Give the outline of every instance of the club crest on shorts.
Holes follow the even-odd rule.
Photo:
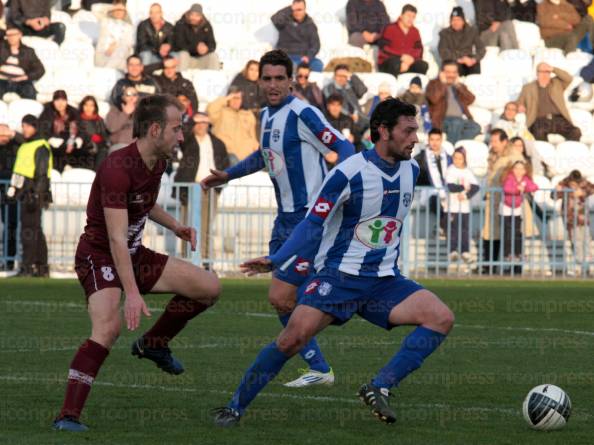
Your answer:
[[[373,249],[379,249],[386,248],[396,243],[398,239],[398,234],[403,223],[399,220],[391,217],[385,217],[379,216],[361,222],[356,226],[355,233],[358,240],[364,245]]]
[[[328,282],[324,282],[320,284],[318,288],[318,292],[320,296],[325,296],[329,295],[332,290],[332,285]]]
[[[405,207],[409,207],[412,201],[412,197],[411,193],[407,192],[408,193],[404,193],[403,198],[403,204]]]
[[[305,290],[305,294],[308,295],[313,293],[320,283],[320,281],[318,280],[314,280],[308,284]]]

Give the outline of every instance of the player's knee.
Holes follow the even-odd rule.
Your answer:
[[[99,343],[109,349],[117,340],[120,334],[120,324],[119,319],[117,323],[113,322],[93,329],[92,338]]]
[[[206,305],[211,306],[215,304],[219,297],[221,293],[222,289],[220,281],[217,276],[213,272],[206,277],[202,279],[196,283],[195,288],[193,294],[191,298],[198,300]]]
[[[454,313],[444,304],[435,307],[432,315],[433,323],[439,326],[443,332],[449,332],[452,328],[454,324],[455,320]]]
[[[292,356],[296,354],[305,346],[307,339],[305,335],[295,330],[286,330],[277,338],[277,348],[282,352],[288,356]]]
[[[293,311],[295,307],[295,299],[291,295],[287,295],[285,292],[281,292],[273,290],[269,291],[269,301],[276,311],[282,314],[289,313]]]

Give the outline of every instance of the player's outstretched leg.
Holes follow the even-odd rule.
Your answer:
[[[240,384],[228,405],[214,410],[214,421],[217,426],[228,427],[237,425],[248,406],[257,395],[280,371],[289,358],[296,354],[309,342],[311,338],[331,323],[332,317],[312,307],[300,305],[295,310],[286,328],[281,332],[276,341],[263,348],[243,377]]]
[[[327,362],[321,350],[315,337],[314,336],[298,353],[308,365],[307,369],[304,368],[300,369],[301,374],[299,378],[284,384],[284,386],[297,388],[313,385],[332,385],[334,382],[334,375],[333,371]],[[271,303],[276,309],[282,325],[286,327],[296,303],[297,287],[277,278],[273,277],[269,292],[269,299]]]
[[[174,293],[175,295],[168,303],[163,313],[151,328],[135,341],[132,346],[132,354],[140,358],[145,358],[155,362],[157,366],[165,372],[176,375],[184,371],[183,365],[171,354],[169,343],[186,325],[191,320],[214,304],[217,300],[221,290],[219,280],[213,272],[209,272],[180,259],[170,257],[160,277],[149,293]]]
[[[450,309],[434,294],[426,290],[420,290],[414,293],[392,309],[389,316],[389,322],[393,325],[418,325],[403,341],[400,349],[396,354],[378,373],[369,383],[362,386],[359,391],[359,396],[371,409],[373,414],[381,420],[387,423],[395,423],[396,417],[388,402],[391,388],[398,385],[402,380],[415,370],[419,368],[427,357],[436,350],[445,339],[454,324],[454,316]]]
[[[67,387],[63,406],[59,415],[53,422],[53,428],[60,431],[82,432],[87,431],[88,427],[80,422],[80,416],[94,380],[98,372],[120,332],[120,323],[119,307],[121,292],[120,288],[106,288],[92,294],[88,300],[88,310],[92,323],[92,336],[81,344],[70,365]]]

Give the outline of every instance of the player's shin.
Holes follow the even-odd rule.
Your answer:
[[[175,295],[169,302],[166,307],[164,312],[155,323],[143,336],[145,345],[151,348],[164,348],[168,346],[169,341],[177,335],[185,326],[189,321],[207,309],[210,306],[180,295]]]
[[[253,363],[244,375],[239,386],[233,396],[228,406],[243,415],[247,407],[257,395],[280,371],[290,357],[278,349],[276,342],[272,342],[261,350]]]
[[[309,365],[309,369],[323,373],[327,373],[331,369],[324,356],[315,337],[314,337],[298,352],[304,361]],[[291,313],[285,314],[279,314],[279,319],[284,328],[287,326]]]
[[[401,348],[393,358],[383,367],[372,381],[373,385],[378,388],[390,388],[397,385],[407,376],[422,365],[423,361],[432,353],[436,350],[441,343],[445,340],[446,335],[418,325],[403,341]]]
[[[88,338],[79,348],[70,365],[65,398],[64,403],[59,418],[70,417],[78,419],[84,406],[94,380],[105,359],[109,353],[108,349]]]

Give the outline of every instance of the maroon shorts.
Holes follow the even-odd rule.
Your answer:
[[[85,242],[80,242],[75,257],[75,270],[85,293],[87,299],[94,293],[102,289],[115,287],[124,290],[117,273],[114,262],[110,254],[99,252],[90,252]],[[167,255],[160,254],[142,246],[136,252],[131,258],[135,279],[140,293],[145,294],[150,292],[162,274],[168,259]]]

